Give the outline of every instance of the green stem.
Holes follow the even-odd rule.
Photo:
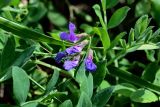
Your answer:
[[[108,61],[107,66],[111,64],[116,60],[120,58],[126,54],[126,52],[127,51],[123,50],[119,52],[115,57]]]
[[[57,67],[46,63],[38,60],[35,60],[34,63],[37,64],[42,65],[49,68],[54,70],[55,69],[59,71],[63,74],[69,77],[73,78],[72,75],[65,71]]]
[[[28,76],[29,79],[39,87],[44,91],[45,91],[45,88],[35,81],[32,77]]]

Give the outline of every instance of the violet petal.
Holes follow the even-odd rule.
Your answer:
[[[55,58],[55,61],[58,63],[60,63],[63,58],[67,56],[65,52],[58,52]]]
[[[70,33],[69,36],[68,41],[69,39],[69,41],[74,43],[78,41],[80,39],[74,34],[76,33]]]
[[[65,32],[61,32],[60,35],[61,40],[69,40],[69,36],[71,36],[69,34]]]
[[[74,60],[72,61],[65,61],[63,66],[65,70],[69,70],[68,71],[74,68],[78,65],[78,60]]]
[[[76,28],[75,24],[74,24],[70,22],[69,25],[69,29],[70,33],[73,33],[74,32]]]
[[[86,70],[89,71],[94,72],[92,71],[96,71],[97,67],[93,62],[91,58],[87,58],[85,61]]]
[[[69,48],[66,49],[66,53],[69,55],[71,55],[81,52],[83,47],[82,47],[78,45],[77,46],[73,46]]]

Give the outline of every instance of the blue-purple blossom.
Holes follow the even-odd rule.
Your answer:
[[[76,34],[74,32],[76,28],[74,24],[70,22],[69,25],[69,33],[63,32],[60,33],[60,38],[63,40],[69,41],[74,43],[77,42],[80,38],[76,36]]]
[[[69,29],[70,33],[74,33],[74,32],[76,28],[75,24],[74,24],[70,22],[69,25]]]
[[[72,60],[74,61],[68,61],[70,60],[66,61],[65,61],[63,66],[65,70],[69,70],[68,71],[74,68],[78,65],[78,61]]]
[[[85,40],[83,41],[78,45],[70,47],[66,49],[66,53],[69,55],[71,55],[81,52],[82,50],[88,42],[89,41]]]
[[[65,61],[63,66],[65,70],[69,70],[68,71],[74,68],[78,65],[80,57],[80,55],[76,56],[75,56],[73,60],[69,60]]]
[[[66,53],[67,52],[58,52],[55,58],[55,61],[58,63],[60,63],[63,58],[67,56]]]
[[[93,52],[90,48],[89,53],[86,59],[85,60],[85,67],[87,71],[92,71],[90,72],[96,71],[97,67],[93,62]]]

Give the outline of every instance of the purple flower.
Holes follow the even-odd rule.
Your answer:
[[[74,32],[76,28],[76,26],[72,23],[70,21],[69,25],[69,29],[70,33],[74,33]]]
[[[76,67],[78,64],[80,57],[80,55],[76,56],[75,56],[73,60],[70,61],[70,60],[65,61],[63,66],[65,70],[69,70],[68,71]]]
[[[66,53],[67,52],[58,52],[55,58],[55,60],[57,63],[61,63],[60,62],[63,58],[67,56]]]
[[[60,38],[63,40],[69,41],[74,43],[77,42],[80,38],[76,36],[76,34],[74,32],[76,28],[74,24],[70,22],[69,25],[69,33],[63,32],[60,33]]]
[[[93,49],[92,51],[90,48],[89,53],[86,59],[85,60],[85,66],[87,71],[92,71],[90,72],[95,71],[96,71],[97,67],[93,62]]]
[[[65,70],[69,70],[68,71],[74,68],[78,65],[78,61],[72,60],[74,61],[65,61],[63,66]]]
[[[66,49],[66,53],[69,55],[71,55],[81,52],[82,50],[88,42],[89,41],[85,40],[83,41],[78,45],[70,47]]]

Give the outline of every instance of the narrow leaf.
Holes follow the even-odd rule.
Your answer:
[[[67,45],[71,45],[71,44],[67,42],[63,42],[62,44],[62,41],[56,40],[50,37],[36,31],[30,29],[25,26],[19,24],[8,20],[2,17],[0,17],[0,28],[9,32],[11,32],[16,35],[22,38],[26,38],[35,40],[41,42],[45,42],[57,45],[61,45],[62,47],[63,43]]]
[[[103,28],[103,29],[107,30],[107,28],[103,20],[102,14],[101,13],[101,9],[99,5],[97,4],[96,3],[93,7],[94,10],[99,19],[101,24]]]
[[[55,69],[54,72],[54,73],[51,78],[46,87],[46,92],[44,93],[48,93],[54,89],[54,87],[56,84],[59,77],[59,71]]]
[[[9,37],[2,51],[2,54],[0,64],[0,68],[1,66],[0,71],[4,71],[3,72],[11,66],[15,58],[14,54],[15,56],[15,42],[13,37]]]
[[[33,53],[35,49],[35,46],[32,46],[28,48],[23,51],[14,62],[13,65],[14,66],[19,66],[19,67],[23,65],[26,61],[28,61],[31,56]]]

